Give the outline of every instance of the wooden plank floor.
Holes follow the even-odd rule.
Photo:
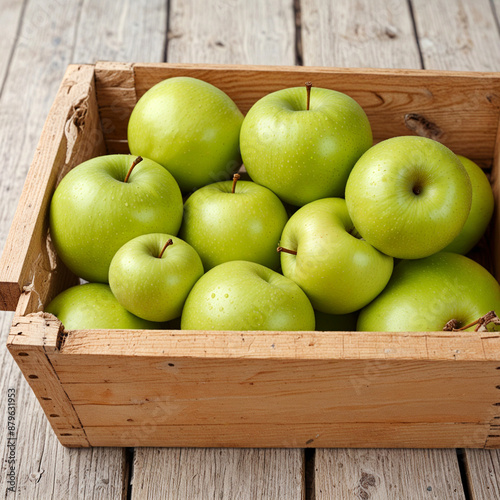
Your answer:
[[[500,71],[499,0],[335,0],[230,0],[130,0],[118,2],[110,0],[0,0],[0,16],[4,32],[0,42],[0,213],[0,249],[4,244],[24,179],[50,105],[67,63],[103,60],[278,64],[453,69]],[[235,499],[424,499],[494,499],[500,496],[500,453],[495,450],[292,450],[163,449],[159,448],[68,450],[58,444],[36,400],[4,346],[12,314],[0,313],[0,354],[1,378],[0,429],[7,429],[7,389],[15,389],[17,441],[16,456],[16,492],[8,492],[6,432],[0,432],[1,466],[0,489],[5,498],[36,499],[102,498]]]

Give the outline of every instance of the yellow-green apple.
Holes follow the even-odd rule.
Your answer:
[[[477,164],[465,157],[457,155],[468,173],[472,187],[472,202],[470,212],[466,222],[458,236],[443,250],[446,251],[465,254],[471,250],[478,242],[484,233],[493,214],[494,206],[494,198],[490,183],[486,175],[483,171]]]
[[[169,170],[175,178],[183,192],[189,192],[206,184],[228,178],[241,164],[239,149],[239,136],[243,115],[229,96],[214,86],[201,80],[189,77],[173,77],[156,84],[141,97],[132,112],[128,126],[128,143],[132,153],[147,157],[159,163]]]
[[[464,167],[454,153],[442,144],[427,138],[412,136],[402,136],[385,140],[372,147],[358,160],[351,173],[347,183],[345,197],[349,213],[356,228],[365,240],[385,254],[402,259],[414,259],[426,257],[441,250],[461,232],[470,211],[472,192],[471,183]]]
[[[149,329],[160,328],[160,324],[150,322],[135,316],[118,303],[108,285],[100,283],[89,283],[82,285],[78,285],[64,291],[54,298],[46,308],[46,312],[53,314],[61,321],[66,330],[85,329]]]
[[[221,264],[204,274],[193,287],[187,299],[182,313],[181,326],[183,330],[264,330],[279,331],[300,330],[313,331],[315,326],[314,311],[307,297],[297,284],[278,273],[257,263],[242,261],[232,261]]]
[[[319,198],[343,196],[347,178],[356,161],[372,144],[372,132],[367,116],[359,104],[347,95],[330,89],[312,88],[308,83],[305,87],[297,87],[280,90],[267,95],[255,103],[246,115],[241,129],[240,140],[241,154],[248,173],[254,181],[267,187],[277,194],[282,200],[293,205],[301,206]]]
[[[285,208],[277,196],[270,190],[251,181],[237,181],[239,174],[235,174],[233,182],[227,181],[210,184],[194,192],[187,200],[184,207],[184,217],[179,236],[193,246],[201,258],[206,271],[224,262],[235,260],[245,260],[255,262],[276,270],[279,266],[279,256],[276,251],[283,228],[288,219]]]
[[[129,311],[138,317],[152,321],[163,322],[178,318],[181,314],[183,305],[192,287],[204,272],[202,262],[196,251],[187,243],[172,235],[155,233],[140,236],[131,240],[119,249],[113,258],[109,270],[109,283],[112,291],[119,303]]]
[[[377,250],[366,241],[359,237],[347,211],[345,200],[340,198],[326,198],[309,203],[298,210],[289,220],[284,228],[279,249],[283,274],[297,283],[305,292],[316,310],[330,314],[345,314],[353,312],[365,306],[381,292],[390,278],[393,267],[393,259]]]
[[[55,191],[50,208],[50,233],[58,254],[69,269],[85,280],[95,282],[107,282],[109,265],[116,251],[128,241],[139,235],[158,232],[176,235],[181,225],[183,209],[182,196],[176,181],[168,171],[151,160],[128,155],[107,155],[88,160],[76,167],[65,176]]]
[[[440,252],[429,257],[416,260],[404,260],[398,263],[386,288],[376,299],[361,311],[357,325],[359,331],[441,331],[449,321],[456,320],[456,327],[461,328],[483,316],[492,310],[500,311],[500,286],[493,276],[483,267],[465,256],[453,253]]]

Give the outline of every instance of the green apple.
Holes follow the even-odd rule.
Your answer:
[[[221,264],[207,272],[194,286],[185,303],[181,320],[181,329],[186,330],[255,330],[288,331],[300,330],[313,331],[315,326],[314,311],[307,297],[296,283],[268,268],[256,263],[244,261],[232,261]]]
[[[326,198],[312,202],[301,208],[289,219],[283,231],[280,245],[282,273],[297,283],[305,292],[316,310],[330,314],[345,314],[353,312],[365,306],[381,292],[390,278],[393,267],[393,258],[383,254],[359,237],[347,211],[345,200],[338,198]]]
[[[358,311],[341,315],[336,315],[323,313],[319,311],[315,311],[316,327],[316,331],[356,331],[357,320],[359,313]]]
[[[69,269],[85,280],[95,282],[107,282],[109,265],[116,251],[128,241],[140,235],[157,232],[176,235],[181,225],[183,210],[183,204],[180,190],[172,175],[160,165],[148,159],[141,159],[128,155],[107,155],[88,160],[76,167],[65,176],[55,191],[50,208],[50,234],[58,254]]]
[[[247,170],[253,180],[269,188],[286,203],[301,206],[320,198],[343,196],[347,178],[356,161],[372,144],[372,132],[367,116],[356,101],[342,93],[327,89],[307,87],[286,88],[267,95],[255,103],[246,115],[241,129],[240,140],[241,154]]]
[[[426,257],[441,250],[459,234],[465,224],[470,210],[472,194],[471,182],[460,160],[444,145],[427,138],[411,136],[402,136],[386,140],[369,149],[357,162],[350,175],[347,183],[345,197],[349,213],[356,228],[365,240],[385,254],[402,259],[414,259]]]
[[[140,236],[131,240],[119,249],[113,258],[109,270],[109,283],[112,291],[119,303],[136,316],[152,321],[162,322],[174,319],[181,315],[183,305],[191,289],[195,283],[204,273],[202,262],[196,251],[187,243],[172,235],[155,233]]]
[[[423,259],[402,261],[395,267],[393,275],[384,291],[370,304],[361,311],[357,325],[359,331],[442,331],[448,321],[455,319],[459,328],[465,326],[483,316],[492,310],[500,311],[500,286],[493,276],[479,264],[464,256],[455,253],[441,252]]]
[[[66,330],[87,329],[150,329],[159,328],[161,325],[138,318],[121,306],[115,298],[108,285],[99,283],[90,283],[82,285],[78,285],[64,291],[54,298],[46,308],[46,312],[53,314],[61,321]]]
[[[189,192],[204,185],[228,178],[241,164],[239,149],[239,136],[243,115],[229,96],[214,86],[204,81],[188,77],[174,77],[160,82],[147,91],[139,100],[132,112],[128,126],[128,143],[132,153],[150,158],[167,168],[175,178],[183,192]]]
[[[477,164],[465,157],[457,155],[468,173],[472,187],[472,202],[470,212],[466,222],[458,236],[443,250],[446,251],[465,254],[471,250],[478,242],[486,230],[492,216],[494,208],[494,198],[490,183],[486,175],[483,171]]]
[[[245,260],[255,262],[276,270],[279,266],[279,256],[276,251],[282,231],[288,219],[285,208],[277,196],[267,188],[250,181],[237,181],[238,173],[234,180],[210,184],[194,192],[187,200],[184,207],[184,217],[179,236],[195,248],[202,260],[206,271],[224,262],[235,260]]]

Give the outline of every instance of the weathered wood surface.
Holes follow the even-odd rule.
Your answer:
[[[303,63],[307,65],[353,67],[400,68],[421,68],[421,63],[410,10],[410,4],[405,0],[368,0],[353,2],[349,0],[326,2],[319,0],[301,0],[301,26]]]
[[[455,500],[465,500],[455,449],[439,450],[417,450],[405,449],[397,450],[375,449],[357,450],[339,449],[337,450],[317,450],[314,471],[316,500],[348,499],[393,500],[399,499],[412,500],[420,500],[425,498]],[[495,498],[485,496],[480,499]]]
[[[135,452],[133,486],[133,498],[142,499],[163,499],[167,500],[196,499],[246,500],[263,499],[276,499],[299,500],[303,498],[304,485],[303,450],[255,449],[209,449],[175,448],[164,449],[158,448],[137,448]]]

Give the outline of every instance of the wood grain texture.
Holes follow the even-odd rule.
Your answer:
[[[26,2],[17,0],[2,0],[0,3],[0,8],[2,15],[2,36],[0,39],[0,89],[2,88],[8,71],[10,61],[16,45],[16,39],[22,18],[24,7]]]
[[[199,499],[197,500],[216,498],[223,500],[239,499],[244,500],[272,500],[276,499],[299,500],[304,499],[303,484],[303,454],[302,450],[250,449],[199,449],[185,448],[157,449],[138,448],[135,452],[132,499],[163,499],[168,500]]]
[[[348,0],[325,2],[321,0],[302,0],[301,5],[303,61],[305,65],[322,66],[354,67],[405,68],[420,68],[421,64],[409,7],[407,0],[359,0],[355,2]]]
[[[461,500],[466,498],[463,489],[455,450],[398,450],[376,449],[352,450],[341,449],[337,450],[316,450],[315,465],[315,486],[314,491],[316,500],[340,500],[351,498],[382,500],[420,500],[424,498]]]
[[[361,332],[279,332],[244,332],[131,331],[89,330],[68,332],[60,352],[47,354],[66,393],[72,402],[91,444],[95,445],[236,446],[320,446],[406,446],[410,447],[443,446],[485,446],[490,430],[490,422],[498,416],[498,370],[500,358],[500,334],[448,333],[385,334]]]
[[[408,126],[408,115],[417,115],[421,122],[433,123],[432,129],[438,131],[433,136],[458,153],[479,160],[491,161],[495,144],[500,102],[500,80],[498,74],[492,73],[452,72],[448,73],[416,70],[378,69],[352,69],[289,67],[276,68],[263,66],[212,66],[136,64],[134,68],[137,97],[142,96],[146,90],[163,79],[173,76],[185,75],[200,78],[221,88],[232,98],[244,113],[260,98],[270,92],[291,86],[303,86],[305,81],[313,81],[315,86],[335,89],[351,96],[363,107],[371,123],[375,142],[399,135],[409,135],[411,131]],[[426,135],[429,126],[420,126],[415,133]]]
[[[163,60],[167,21],[167,3],[163,0],[123,0],[119,2],[96,0],[84,0],[77,28],[77,34],[73,56],[71,63],[94,63],[99,60],[156,62]]]
[[[440,0],[429,2],[425,0],[412,0],[417,31],[425,68],[432,69],[491,71],[500,71],[500,49],[499,36],[490,0],[477,0],[473,1],[459,0],[454,1]]]
[[[204,0],[171,1],[169,25],[170,29],[167,50],[167,62],[211,63],[289,65],[295,64],[295,23],[293,5],[293,0],[256,0],[252,1],[240,0],[225,1],[219,0],[207,4]]]
[[[479,500],[500,498],[500,453],[496,450],[466,450],[466,468],[472,500]]]

